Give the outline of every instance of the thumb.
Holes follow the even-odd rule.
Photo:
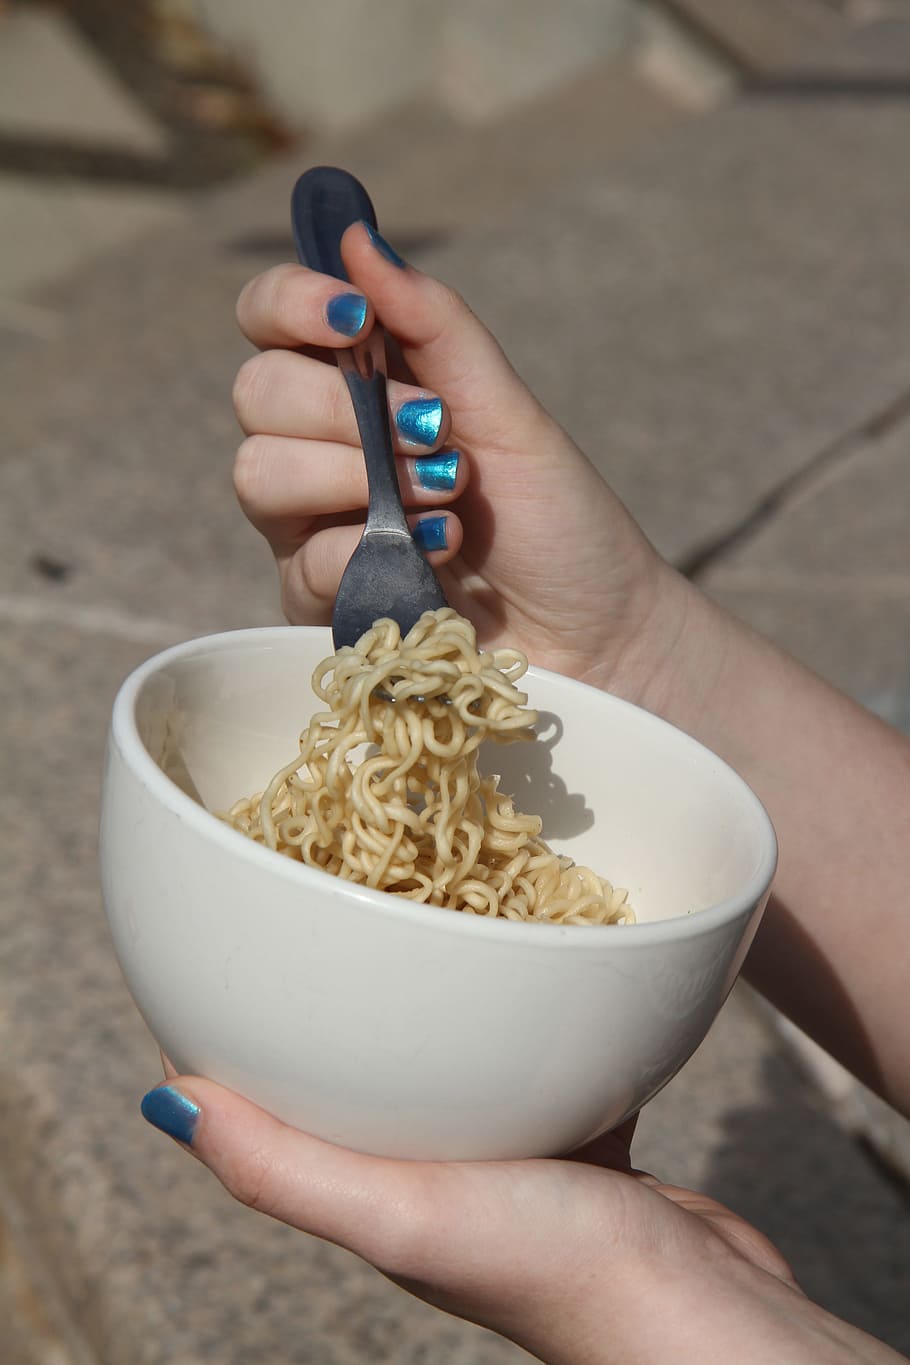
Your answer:
[[[555,424],[516,373],[496,340],[454,289],[406,264],[379,234],[362,222],[348,228],[341,248],[351,282],[364,291],[373,304],[379,320],[396,339],[418,382],[444,396],[453,414],[453,426],[461,443],[483,442],[485,448],[497,447],[510,452],[549,449]]]
[[[234,1198],[249,1207],[313,1235],[343,1246],[390,1273],[408,1274],[421,1262],[427,1212],[434,1204],[425,1189],[427,1163],[402,1163],[349,1151],[295,1130],[235,1093],[200,1077],[176,1076],[145,1094],[140,1110],[148,1122],[183,1145],[216,1176]]]
[[[622,1268],[634,1227],[624,1207],[638,1182],[579,1163],[545,1160],[456,1163],[392,1160],[352,1152],[295,1130],[234,1093],[196,1076],[175,1076],[143,1097],[142,1111],[147,1120],[189,1149],[240,1202],[304,1231],[347,1248],[426,1301],[508,1335],[546,1360],[553,1356],[537,1347],[550,1337],[556,1312],[582,1315],[590,1309],[590,1286],[597,1262],[605,1256],[606,1284],[625,1295]]]

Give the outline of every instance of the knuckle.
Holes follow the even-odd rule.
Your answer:
[[[235,304],[235,317],[242,330],[246,331],[246,326],[257,295],[261,288],[261,276],[256,276],[245,283],[241,289]]]
[[[233,467],[233,484],[235,493],[242,506],[253,506],[260,500],[266,477],[267,454],[265,438],[259,434],[254,434],[245,438],[238,448]]]
[[[301,295],[298,287],[302,272],[299,266],[286,264],[273,268],[266,277],[266,294],[263,311],[268,324],[282,334],[303,340]]]
[[[340,373],[337,371],[329,373],[321,391],[322,412],[322,421],[325,429],[341,436],[355,436],[356,431],[350,395]]]
[[[302,565],[303,553],[299,550],[292,558],[279,566],[280,576],[280,594],[281,608],[288,622],[297,625],[323,625],[331,623],[333,596],[320,597],[310,586]]]
[[[440,304],[443,309],[451,313],[461,313],[469,311],[467,303],[461,293],[449,284],[440,282]]]
[[[237,1164],[231,1163],[221,1174],[222,1181],[232,1196],[241,1204],[268,1214],[274,1206],[273,1191],[275,1184],[275,1161],[270,1153],[262,1149],[245,1151]]]
[[[235,411],[239,421],[243,423],[250,420],[256,412],[260,410],[263,398],[267,393],[269,385],[268,372],[269,372],[268,353],[253,355],[243,363],[236,374],[232,391],[232,398]]]
[[[248,280],[241,289],[236,305],[238,316],[241,320],[246,313],[254,313],[260,321],[267,321],[273,316],[277,300],[284,289],[288,278],[300,273],[300,267],[284,261],[271,267]]]
[[[363,1244],[357,1250],[372,1264],[388,1275],[417,1279],[426,1276],[438,1252],[439,1228],[431,1206],[417,1198],[401,1198],[383,1206],[382,1216],[370,1220],[363,1234]]]
[[[303,609],[300,591],[291,580],[291,574],[283,567],[280,572],[280,608],[286,620],[292,625],[309,624],[306,613]]]
[[[287,585],[292,589],[299,584],[306,594],[319,599],[330,599],[334,597],[341,574],[333,548],[334,537],[328,529],[310,537],[300,548],[294,558],[295,575],[297,582]]]
[[[466,316],[471,316],[471,310],[461,293],[449,284],[437,280],[437,297],[436,302],[439,315],[447,324]]]
[[[426,344],[432,344],[450,329],[457,332],[467,320],[476,319],[471,309],[462,295],[453,287],[441,281],[434,280],[431,302],[431,313],[432,321],[429,334],[421,339]]]

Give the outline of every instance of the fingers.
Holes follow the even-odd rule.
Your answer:
[[[552,442],[552,422],[511,367],[495,339],[454,291],[431,277],[396,262],[370,237],[364,224],[354,224],[343,237],[343,255],[353,288],[363,293],[381,321],[400,344],[408,367],[431,395],[442,393],[456,417],[458,441],[506,450],[548,451]],[[338,284],[299,267],[279,266],[249,283],[238,302],[238,318],[247,336],[262,349],[326,344],[323,304],[325,292]],[[288,432],[287,427],[275,424],[267,429]]]
[[[359,338],[368,334],[374,322],[374,314],[368,299],[351,285],[297,266],[282,264],[256,277],[245,286],[237,300],[237,318],[241,329],[254,344],[261,347],[298,347],[304,344],[339,349],[353,344]]]
[[[362,451],[345,445],[270,436],[251,436],[241,446],[235,463],[234,480],[239,502],[250,521],[267,539],[279,564],[283,609],[290,623],[317,624],[328,622],[342,576],[363,532],[368,491]],[[464,540],[461,519],[444,505],[458,497],[467,483],[467,470],[458,452],[448,451],[397,460],[403,500],[414,539],[435,569],[444,566],[458,554]]]
[[[141,1107],[148,1121],[190,1149],[239,1202],[297,1228],[346,1247],[389,1270],[412,1270],[412,1259],[419,1254],[427,1213],[432,1214],[433,1202],[426,1196],[430,1168],[417,1163],[399,1163],[361,1155],[332,1145],[292,1129],[230,1091],[199,1078],[182,1078],[149,1092]]]
[[[517,1340],[546,1342],[546,1327],[556,1309],[574,1315],[592,1301],[591,1286],[595,1278],[624,1299],[630,1260],[627,1251],[640,1221],[635,1183],[621,1176],[578,1164],[550,1161],[447,1163],[379,1159],[339,1148],[290,1128],[242,1098],[199,1077],[178,1077],[144,1096],[142,1112],[149,1121],[188,1148],[240,1202],[299,1229],[348,1248],[429,1301],[513,1336]],[[543,1349],[537,1352],[543,1360],[554,1358]],[[598,1299],[596,1316],[606,1308]]]
[[[361,522],[327,526],[307,534],[306,529],[297,538],[283,545],[273,545],[279,564],[282,592],[282,608],[291,624],[323,624],[328,622],[343,573],[365,528]],[[425,512],[409,514],[407,518],[415,540],[434,569],[440,569],[456,557],[463,543],[463,526],[457,515],[439,507]],[[293,523],[287,529],[293,534]]]
[[[241,505],[250,522],[272,543],[292,543],[311,518],[357,512],[361,514],[367,505],[368,489],[363,455],[359,448],[325,441],[299,440],[277,436],[256,435],[248,437],[238,450],[234,468],[234,486]],[[401,457],[397,462],[401,494],[405,506],[422,508],[451,501],[463,491],[467,481],[467,469],[457,450],[422,456]]]
[[[457,293],[443,283],[404,264],[382,239],[369,232],[364,224],[355,224],[346,231],[341,250],[350,279],[369,297],[381,322],[399,342],[405,359],[421,383],[444,395],[456,417],[458,439],[470,446],[475,443],[512,452],[547,447],[547,432],[540,427],[544,418],[548,428],[555,425],[512,368],[498,342]]]
[[[257,433],[302,437],[359,446],[359,438],[351,400],[341,371],[314,358],[283,350],[272,350],[250,358],[240,369],[235,380],[233,398],[238,421],[247,435]],[[388,391],[394,445],[398,451],[416,453],[439,448],[447,439],[451,425],[449,411],[439,398],[429,391],[390,381]]]

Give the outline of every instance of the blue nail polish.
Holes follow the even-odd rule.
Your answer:
[[[415,469],[418,480],[422,488],[435,491],[450,491],[454,488],[458,472],[459,454],[456,450],[418,458],[415,462]]]
[[[407,263],[391,246],[371,224],[363,222],[371,242],[376,249],[389,261],[400,268],[406,268]]]
[[[367,315],[367,300],[361,295],[353,292],[336,295],[329,300],[326,307],[326,319],[332,329],[348,337],[356,336],[363,326]]]
[[[410,443],[431,446],[437,440],[442,423],[443,409],[441,401],[437,398],[410,400],[402,405],[397,411],[395,419],[398,430],[402,437]]]
[[[198,1106],[172,1086],[159,1086],[146,1094],[141,1102],[141,1113],[147,1121],[168,1135],[191,1146],[200,1111]]]
[[[447,549],[446,520],[444,516],[422,518],[412,529],[412,536],[419,549],[425,552]]]

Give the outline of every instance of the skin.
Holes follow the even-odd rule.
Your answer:
[[[325,305],[340,289],[359,288],[370,302],[364,333],[377,315],[398,343],[389,399],[393,413],[410,397],[442,397],[445,413],[436,445],[418,449],[399,440],[402,491],[412,519],[445,515],[448,547],[431,555],[451,604],[475,623],[482,645],[517,645],[537,664],[580,678],[661,714],[725,757],[759,793],[776,824],[782,853],[774,894],[746,967],[752,982],[859,1077],[905,1113],[910,1111],[910,1050],[904,1005],[907,981],[906,885],[910,879],[910,743],[712,604],[662,560],[585,456],[524,387],[497,344],[457,295],[436,280],[385,260],[356,224],[343,243],[350,287],[294,266],[281,266],[250,282],[237,304],[240,327],[260,351],[238,373],[234,403],[246,437],[238,453],[234,479],[243,510],[274,549],[286,614],[293,623],[327,623],[339,578],[362,529],[367,486],[346,388],[324,349],[354,344],[327,326]],[[441,1308],[499,1331],[552,1365],[677,1361],[886,1362],[903,1358],[808,1301],[778,1252],[744,1220],[701,1194],[672,1187],[630,1166],[628,1127],[567,1160],[484,1163],[398,1163],[345,1151],[288,1128],[244,1100],[198,1077],[170,1078],[200,1108],[191,1149],[243,1203],[355,1251],[409,1290]],[[415,456],[453,447],[462,453],[452,493],[424,492],[415,478]],[[875,906],[875,935],[853,913],[857,903]]]

